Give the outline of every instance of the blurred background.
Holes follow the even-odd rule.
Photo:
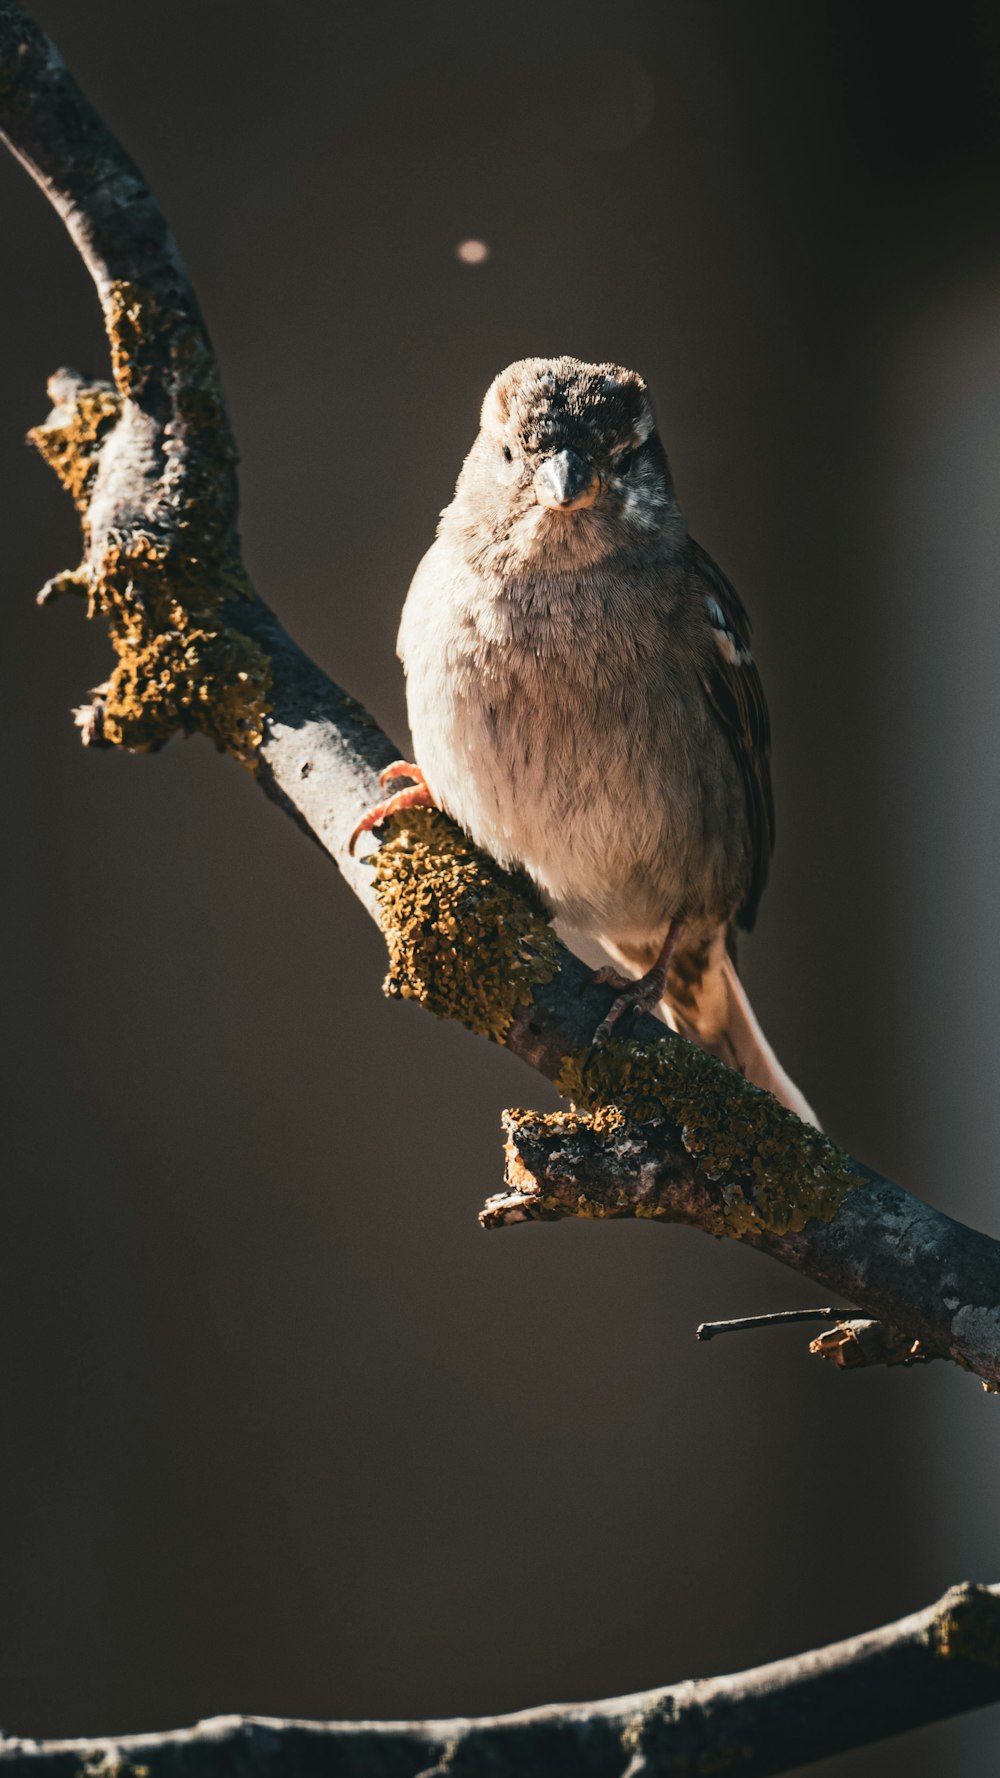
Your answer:
[[[475,1212],[500,1181],[499,1108],[552,1102],[547,1086],[507,1055],[382,996],[383,943],[333,871],[239,770],[198,740],[141,759],[81,750],[68,711],[107,672],[107,642],[72,602],[38,613],[36,588],[79,556],[71,504],[22,437],[46,413],[45,378],[60,363],[106,374],[97,302],[62,226],[13,159],[0,158],[4,664],[3,1240],[0,1244],[0,1724],[45,1737],[174,1727],[222,1710],[341,1718],[475,1713],[612,1694],[762,1662],[896,1618],[960,1579],[1000,1579],[1000,1404],[953,1370],[844,1376],[808,1358],[800,1329],[696,1346],[698,1320],[822,1301],[819,1291],[760,1257],[680,1229],[580,1223],[481,1234]],[[1000,380],[1000,12],[968,0],[926,11],[887,0],[555,0],[547,6],[251,4],[246,0],[36,0],[36,14],[152,182],[178,235],[217,346],[240,445],[246,554],[259,588],[305,647],[405,741],[404,700],[393,640],[405,590],[474,434],[484,387],[515,356],[563,352],[633,364],[650,379],[690,527],[734,579],[750,609],[773,716],[779,845],[757,932],[743,950],[752,995],[777,1050],[838,1139],[950,1213],[997,1232],[997,956]],[[831,1778],[981,1774],[996,1767],[996,1710],[822,1765]],[[477,264],[456,255],[469,238],[489,247]]]

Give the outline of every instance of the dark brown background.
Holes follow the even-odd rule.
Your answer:
[[[37,614],[35,588],[77,556],[70,504],[20,439],[45,412],[44,378],[59,362],[103,370],[96,302],[61,226],[18,167],[1,159],[3,468],[6,1158],[0,1291],[0,1724],[47,1735],[168,1727],[223,1710],[349,1717],[485,1711],[604,1694],[759,1662],[905,1613],[959,1578],[1000,1578],[1000,1406],[955,1373],[840,1376],[809,1361],[794,1331],[698,1348],[698,1319],[818,1300],[816,1291],[754,1255],[649,1226],[558,1226],[482,1236],[474,1212],[499,1179],[498,1108],[547,1101],[542,1083],[503,1054],[381,997],[382,942],[331,870],[233,767],[198,741],[143,759],[83,753],[67,710],[105,672],[106,646],[75,606]],[[651,381],[690,523],[749,601],[776,732],[780,849],[746,971],[774,1043],[839,1138],[950,1211],[995,1229],[998,805],[998,50],[996,7],[722,0],[339,6],[192,0],[38,0],[37,12],[152,181],[179,235],[219,350],[243,457],[244,528],[251,571],[301,642],[404,737],[394,632],[403,593],[472,436],[485,383],[515,355],[566,351],[638,365]],[[996,1766],[997,1712],[823,1766],[832,1776],[981,1774]],[[460,266],[453,247],[469,234],[491,243],[487,265]]]

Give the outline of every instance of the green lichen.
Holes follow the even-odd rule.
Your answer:
[[[415,809],[393,819],[389,834],[374,857],[375,886],[390,964],[384,990],[390,995],[415,1000],[440,1017],[457,1019],[472,1031],[503,1043],[518,1005],[530,1004],[535,986],[551,980],[557,969],[557,943],[543,909],[526,882],[514,881],[481,853],[459,829],[437,810]]]
[[[227,604],[253,595],[243,569],[234,521],[236,453],[224,406],[214,354],[194,316],[163,303],[143,287],[121,281],[112,287],[106,315],[116,388],[101,384],[77,388],[71,405],[29,436],[70,492],[82,516],[86,554],[80,569],[55,578],[48,591],[81,590],[88,596],[88,613],[106,618],[117,662],[94,710],[81,722],[86,738],[145,752],[159,748],[176,732],[198,732],[252,766],[263,736],[271,683],[270,663],[255,641],[227,621]],[[87,515],[105,441],[127,401],[140,400],[155,379],[162,383],[157,402],[169,397],[177,416],[163,427],[164,463],[157,490],[158,506],[143,523],[92,540]]]
[[[635,1124],[667,1120],[678,1128],[683,1145],[703,1176],[714,1182],[719,1194],[720,1232],[739,1238],[762,1233],[785,1234],[801,1231],[810,1220],[829,1221],[862,1179],[848,1156],[819,1131],[801,1121],[774,1098],[695,1045],[672,1035],[647,1045],[613,1040],[593,1055],[584,1050],[566,1057],[556,1084],[598,1136]]]
[[[933,1651],[945,1660],[961,1660],[1000,1670],[1000,1601],[989,1588],[966,1583],[950,1589],[941,1601],[929,1627],[928,1640]]]

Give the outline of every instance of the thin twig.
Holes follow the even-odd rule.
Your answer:
[[[767,1326],[802,1323],[817,1320],[828,1320],[843,1315],[849,1315],[851,1311],[827,1307],[809,1309],[780,1311],[728,1320],[704,1322],[696,1327],[696,1339],[705,1343],[722,1334],[755,1329]]]
[[[825,1330],[808,1344],[809,1353],[829,1361],[845,1371],[875,1366],[906,1367],[925,1364],[944,1355],[925,1346],[921,1340],[877,1320],[858,1316],[850,1311],[828,1307],[795,1311],[781,1311],[757,1316],[699,1324],[695,1337],[700,1341],[712,1340],[718,1334],[756,1329],[765,1326],[836,1319],[834,1326]],[[998,1392],[989,1384],[985,1384],[989,1393]]]

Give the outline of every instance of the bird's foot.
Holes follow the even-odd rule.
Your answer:
[[[627,1013],[634,1017],[640,1014],[653,1011],[663,998],[669,964],[683,931],[683,921],[673,920],[670,926],[660,952],[651,968],[638,978],[627,978],[610,964],[595,971],[591,979],[594,984],[613,986],[618,994],[607,1014],[596,1029],[591,1045],[591,1056],[608,1041],[621,1018]]]
[[[610,967],[597,971],[592,979],[595,984],[612,986],[619,991],[608,1013],[598,1026],[592,1040],[592,1049],[597,1050],[607,1042],[621,1019],[628,1013],[633,1017],[654,1010],[663,996],[666,974],[665,968],[661,970],[658,964],[638,978],[629,978]]]
[[[401,760],[392,763],[379,774],[379,781],[383,788],[396,779],[407,778],[415,780],[410,787],[395,793],[368,810],[355,827],[348,842],[348,854],[353,856],[356,843],[362,833],[372,831],[389,817],[411,808],[436,806],[422,771],[416,764]]]
[[[426,787],[426,781],[420,767],[414,763],[403,760],[397,760],[382,770],[379,774],[379,783],[384,789],[390,783],[401,778],[407,778],[413,781],[415,785]]]

